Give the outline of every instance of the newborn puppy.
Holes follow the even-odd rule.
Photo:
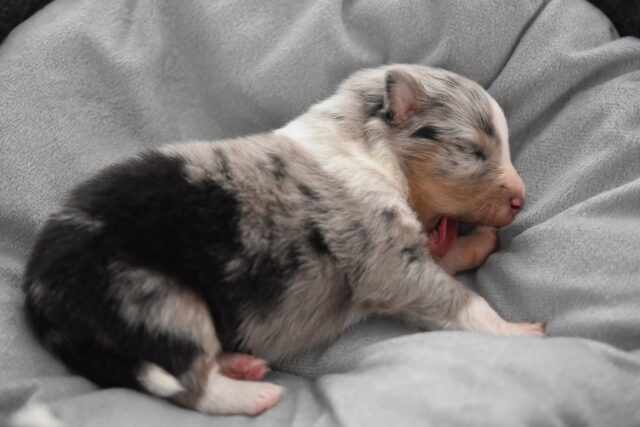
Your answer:
[[[479,296],[448,274],[481,264],[496,245],[495,229],[486,227],[455,241],[456,220],[494,227],[508,225],[524,204],[524,187],[510,161],[507,128],[501,108],[480,86],[454,73],[422,66],[395,65],[358,72],[345,81],[335,94],[277,131],[238,139],[170,145],[109,167],[73,190],[60,211],[52,215],[40,233],[28,263],[24,280],[29,314],[40,338],[71,367],[102,386],[126,386],[141,389],[197,411],[218,414],[257,414],[276,404],[284,391],[278,386],[260,381],[268,370],[265,360],[274,361],[334,338],[350,325],[372,314],[394,317],[424,329],[463,329],[499,334],[543,335],[541,323],[507,323]]]

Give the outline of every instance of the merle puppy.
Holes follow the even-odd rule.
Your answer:
[[[205,413],[257,414],[276,404],[283,393],[282,387],[259,381],[268,370],[265,360],[274,361],[336,337],[347,327],[371,314],[392,316],[423,328],[465,329],[498,334],[542,335],[542,324],[508,323],[479,296],[455,280],[450,274],[482,264],[496,246],[495,228],[509,224],[524,204],[524,187],[510,160],[506,122],[500,107],[480,86],[452,72],[421,66],[395,65],[358,72],[345,81],[335,94],[277,131],[238,139],[170,145],[109,167],[73,190],[59,212],[52,215],[41,230],[26,270],[25,283],[28,310],[40,339],[74,369],[101,385],[135,387]],[[468,236],[455,239],[457,219],[485,226]]]

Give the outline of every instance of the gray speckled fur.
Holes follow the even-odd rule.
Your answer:
[[[335,336],[366,313],[380,311],[409,318],[423,325],[441,326],[463,301],[445,286],[454,280],[440,270],[423,249],[425,237],[415,216],[394,188],[386,189],[378,185],[356,197],[337,179],[329,175],[320,164],[286,137],[271,135],[247,137],[242,144],[215,142],[216,151],[211,150],[212,143],[203,142],[170,147],[163,151],[187,159],[186,171],[192,179],[215,179],[236,194],[242,204],[241,240],[251,257],[262,257],[264,251],[279,248],[282,252],[273,254],[283,262],[290,256],[288,249],[295,244],[302,266],[287,282],[287,288],[278,305],[265,316],[259,310],[246,312],[239,331],[242,347],[251,349],[256,355],[272,360],[291,354]],[[328,254],[320,255],[309,245],[299,246],[300,236],[305,236],[312,224],[321,229],[329,250]],[[284,176],[275,175],[269,162],[275,154],[285,162]],[[231,276],[248,268],[241,262],[246,258],[244,254],[237,262],[231,261],[227,267],[227,274]],[[221,154],[227,158],[231,177],[226,177],[218,158]],[[312,193],[311,197],[300,192],[299,185],[305,185]],[[405,248],[415,249],[410,255]]]

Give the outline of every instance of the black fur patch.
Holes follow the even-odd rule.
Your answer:
[[[190,283],[198,282],[202,275],[194,273],[201,266],[206,266],[206,274],[211,274],[212,266],[226,261],[229,256],[222,253],[232,254],[240,250],[237,233],[237,224],[239,219],[238,204],[231,194],[216,183],[205,180],[198,184],[188,183],[183,174],[183,161],[156,153],[149,153],[141,157],[109,168],[95,178],[82,185],[72,193],[71,203],[77,208],[104,222],[105,244],[110,256],[116,256],[129,265],[151,269]],[[217,265],[215,277],[219,277],[221,267]],[[224,165],[224,155],[219,152],[219,158]]]
[[[363,102],[362,103],[364,110],[365,115],[369,117],[374,117],[378,116],[384,107],[384,96],[380,94],[371,93],[367,92],[361,92],[360,96]]]
[[[248,304],[265,309],[277,302],[287,280],[300,265],[296,249],[291,247],[285,260],[268,257],[248,256],[239,239],[238,224],[240,217],[239,204],[233,194],[215,182],[207,180],[195,184],[189,183],[184,175],[184,160],[151,152],[132,160],[110,167],[75,189],[69,197],[66,210],[74,214],[80,212],[84,221],[95,220],[101,225],[93,228],[71,221],[49,221],[38,237],[25,276],[28,309],[35,328],[44,341],[74,369],[100,384],[138,387],[134,375],[142,360],[155,363],[176,376],[184,372],[201,351],[197,343],[167,334],[152,332],[126,324],[117,311],[118,301],[113,300],[113,278],[108,266],[114,262],[166,276],[179,286],[184,286],[203,298],[210,308],[223,348],[234,349],[238,338],[237,329],[242,312]],[[243,258],[246,266],[233,277],[227,277],[227,264],[238,257]],[[231,174],[226,156],[218,150],[216,155],[227,174]]]
[[[279,156],[275,154],[268,154],[271,161],[271,170],[275,178],[280,181],[284,179],[287,175],[286,164],[283,159]]]
[[[385,208],[382,212],[382,214],[386,222],[388,223],[395,219],[397,215],[397,213],[394,208]]]
[[[393,73],[387,72],[386,76],[385,77],[385,90],[387,97],[391,98],[397,81],[396,77]]]
[[[304,184],[298,184],[297,186],[300,192],[306,197],[314,201],[319,200],[319,197],[317,193],[308,186]]]
[[[385,77],[385,96],[383,102],[383,106],[381,112],[381,116],[388,124],[392,125],[394,124],[395,116],[393,101],[393,96],[397,82],[396,76],[392,73],[388,72]]]
[[[479,118],[480,120],[480,127],[483,132],[488,136],[490,137],[494,137],[495,135],[495,129],[491,119],[484,114],[480,114]]]
[[[309,228],[310,231],[308,239],[309,244],[318,254],[325,255],[330,255],[331,253],[323,234],[316,224],[310,224]]]
[[[411,245],[413,246],[409,246],[402,249],[402,254],[408,257],[408,263],[412,263],[418,261],[423,256],[424,250],[423,248],[418,245]]]
[[[39,235],[26,270],[24,283],[27,295],[27,309],[32,326],[44,343],[66,363],[82,375],[103,386],[127,386],[137,389],[138,385],[133,374],[139,367],[142,360],[157,364],[175,375],[185,372],[201,350],[196,343],[162,333],[150,332],[140,327],[133,328],[122,320],[111,298],[110,285],[110,273],[107,268],[108,256],[105,246],[105,237],[102,231],[95,233],[83,227],[65,222],[49,221]]]

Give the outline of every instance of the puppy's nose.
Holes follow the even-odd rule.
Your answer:
[[[510,204],[511,209],[514,216],[520,211],[523,209],[525,202],[524,198],[522,197],[517,196],[512,198]]]

